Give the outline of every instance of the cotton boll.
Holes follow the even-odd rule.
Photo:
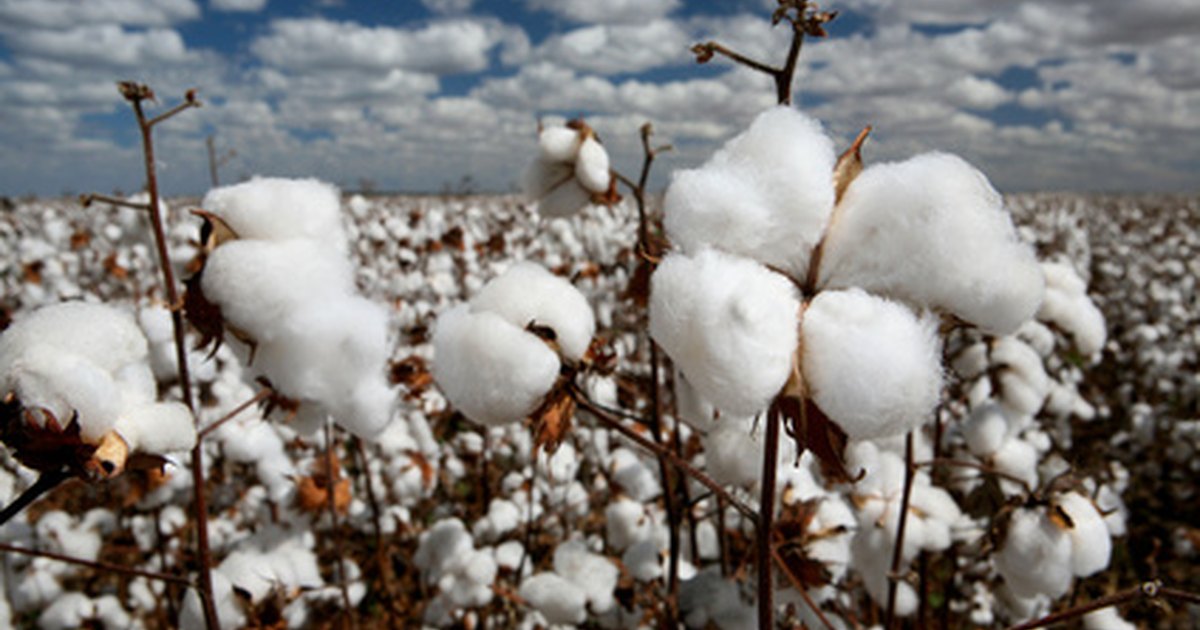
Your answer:
[[[176,402],[143,404],[122,414],[114,428],[126,442],[130,449],[158,455],[190,450],[195,444],[197,437],[194,421],[191,413],[184,404]]]
[[[533,411],[557,379],[560,365],[558,358],[542,340],[491,312],[474,313],[464,304],[442,313],[438,319],[433,340],[435,351],[433,374],[439,386],[453,405],[474,421],[493,426],[521,420]]]
[[[1114,606],[1103,608],[1087,613],[1083,617],[1083,627],[1087,630],[1137,630],[1138,626],[1120,617],[1118,609]]]
[[[676,409],[679,419],[683,421],[698,431],[708,432],[713,428],[715,411],[712,405],[703,399],[697,392],[685,375],[676,368],[674,374]]]
[[[43,630],[71,630],[82,627],[84,620],[92,616],[93,610],[92,600],[84,594],[76,592],[69,592],[61,595],[37,617],[37,626]]]
[[[602,145],[593,137],[587,137],[580,145],[575,165],[575,175],[581,185],[590,192],[597,193],[603,193],[607,191],[610,185],[609,158]]]
[[[832,144],[817,121],[789,107],[779,106],[761,113],[746,131],[731,140],[698,169],[675,172],[664,200],[664,223],[670,240],[691,255],[708,246],[782,268],[802,280],[806,275],[809,255],[820,236],[834,203],[832,176],[835,158]]]
[[[706,470],[713,479],[721,484],[748,487],[757,483],[761,479],[763,447],[761,440],[752,435],[749,423],[733,418],[722,418],[708,434],[703,438]]]
[[[821,276],[822,285],[833,288],[857,287],[948,311],[990,333],[1009,334],[1035,314],[1044,292],[1044,279],[1031,247],[1020,241],[1000,197],[983,174],[956,156],[931,152],[899,163],[878,164],[864,170],[852,183],[842,199],[837,221],[827,237]]]
[[[563,542],[554,550],[553,563],[555,572],[579,586],[584,592],[591,611],[597,614],[606,613],[614,604],[613,591],[616,587],[619,571],[615,565],[603,556],[591,553],[580,540]]]
[[[282,240],[287,239],[309,239],[322,242],[339,251],[345,247],[338,190],[332,185],[313,179],[255,178],[249,181],[210,190],[201,205],[220,218],[242,239]]]
[[[213,595],[218,619],[222,628],[244,627],[245,623],[245,615],[229,580],[218,570],[211,573]],[[178,622],[181,630],[204,630],[207,626],[200,596],[195,588],[189,588],[184,596]]]
[[[1001,487],[1011,494],[1036,488],[1038,484],[1038,472],[1037,468],[1038,454],[1034,446],[1025,440],[1013,438],[1005,440],[1000,449],[992,455],[992,465],[999,471],[1023,481],[1026,486],[1022,489],[1014,488],[1012,483],[1006,479],[1000,479]]]
[[[936,319],[918,317],[901,305],[853,289],[848,291],[825,291],[816,297],[805,312],[802,325],[804,378],[815,403],[853,439],[872,439],[902,434],[930,418],[941,392],[940,343],[937,336]]]
[[[791,373],[793,355],[797,340],[797,317],[800,305],[794,288],[785,278],[752,261],[727,255],[714,250],[704,250],[693,257],[671,254],[664,259],[653,275],[649,309],[651,335],[664,349],[701,395],[723,411],[738,415],[749,416],[761,411],[782,388]]]
[[[629,496],[638,501],[650,501],[660,494],[662,490],[657,473],[653,470],[632,451],[625,448],[620,448],[613,451],[609,465],[614,482],[620,486]]]
[[[1042,263],[1046,281],[1046,295],[1038,314],[1038,318],[1052,323],[1070,335],[1081,353],[1086,356],[1096,355],[1103,347],[1107,334],[1105,316],[1086,294],[1086,285],[1071,266],[1063,263]]]
[[[650,581],[660,578],[664,573],[662,565],[663,561],[658,544],[651,540],[642,540],[629,547],[621,557],[621,561],[626,569],[637,581]]]
[[[1092,502],[1077,492],[1068,492],[1057,497],[1057,504],[1071,518],[1067,532],[1072,546],[1071,566],[1073,573],[1079,577],[1087,577],[1108,567],[1111,551],[1111,541],[1108,527]]]
[[[971,414],[964,422],[962,429],[968,448],[973,455],[981,458],[990,456],[1000,449],[1003,444],[1008,431],[1008,422],[1001,407],[995,404],[985,404],[972,410]]]
[[[539,158],[551,162],[573,162],[582,145],[583,138],[578,129],[562,126],[546,126],[539,134]]]
[[[654,522],[641,502],[622,497],[610,502],[605,509],[605,539],[610,547],[617,551],[621,551],[641,540],[647,539],[653,535],[654,527]]]
[[[1069,536],[1049,520],[1042,512],[1025,508],[1019,508],[1012,513],[1005,541],[995,557],[995,566],[1013,593],[1022,598],[1028,598],[1043,594],[1056,598],[1066,593],[1070,585],[1072,577],[1072,544]]]
[[[694,578],[680,582],[680,609],[684,616],[684,621],[688,628],[705,628],[714,626],[731,630],[748,630],[755,627],[755,608],[753,604],[742,599],[737,581],[722,577],[719,567],[712,567],[699,572]]]
[[[491,281],[470,302],[472,313],[491,312],[500,316],[514,326],[524,329],[531,324],[549,327],[555,331],[555,339],[567,358],[579,361],[588,349],[595,331],[594,313],[585,296],[566,280],[551,273],[537,263],[519,262]]]
[[[543,572],[535,575],[523,581],[519,590],[519,595],[546,618],[547,622],[553,624],[581,624],[586,618],[586,594],[582,589],[569,580],[553,572]]]

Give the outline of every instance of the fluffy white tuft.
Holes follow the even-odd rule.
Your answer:
[[[804,313],[802,328],[803,342],[803,367],[806,383],[815,403],[853,439],[872,439],[902,434],[930,418],[941,391],[940,343],[937,335],[936,320],[931,317],[919,318],[902,305],[854,289],[847,291],[824,291],[815,298]]]
[[[531,324],[548,327],[554,330],[558,344],[567,358],[577,361],[582,358],[589,346],[595,331],[595,317],[587,299],[567,280],[551,273],[541,266],[530,262],[519,262],[487,284],[470,302],[472,313],[489,312],[497,314],[514,326],[524,329]]]
[[[829,231],[821,272],[823,285],[835,288],[855,286],[949,312],[994,334],[1008,334],[1034,315],[1043,296],[1044,279],[1031,247],[1020,240],[1000,197],[983,174],[957,156],[941,153],[922,154],[903,162],[879,164],[864,170],[844,193],[837,222]]]
[[[1093,502],[1077,492],[1067,492],[1057,497],[1057,503],[1070,518],[1070,525],[1067,532],[1071,541],[1072,553],[1071,569],[1077,577],[1087,577],[1107,568],[1111,554],[1111,541],[1109,529]]]
[[[340,251],[345,248],[345,237],[342,225],[339,192],[333,185],[314,179],[256,178],[250,181],[211,190],[204,198],[202,206],[223,220],[242,239],[281,240],[293,238],[309,239],[326,242]]]
[[[664,223],[670,240],[692,255],[707,245],[785,269],[799,278],[805,278],[810,253],[820,237],[833,206],[832,172],[835,161],[833,146],[817,121],[789,107],[779,106],[761,113],[746,131],[731,140],[699,169],[676,171],[664,201]]]
[[[1056,599],[1066,593],[1071,583],[1072,573],[1071,559],[1072,545],[1069,536],[1054,524],[1040,511],[1019,507],[1012,514],[1005,540],[995,558],[996,567],[1014,594],[1023,598],[1031,598],[1042,593]]]
[[[523,581],[519,590],[519,595],[542,614],[549,624],[581,624],[586,618],[586,592],[571,581],[553,572],[543,572],[530,577]]]
[[[752,261],[705,248],[692,257],[677,254],[667,255],[653,275],[650,305],[650,332],[701,395],[720,409],[737,415],[752,415],[764,409],[788,380],[798,336],[797,319],[800,306],[796,291],[787,279]]]

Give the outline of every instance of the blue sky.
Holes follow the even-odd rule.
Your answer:
[[[616,168],[634,173],[639,164],[637,129],[646,121],[678,149],[657,164],[656,184],[664,184],[671,169],[695,165],[774,100],[767,78],[720,60],[698,67],[687,48],[709,38],[774,64],[782,56],[788,35],[768,22],[774,0],[298,0],[0,0],[0,194],[133,190],[142,185],[131,115],[113,87],[122,78],[147,81],[167,104],[194,86],[206,105],[158,127],[161,177],[167,194],[198,194],[208,186],[204,139],[214,133],[219,148],[238,152],[222,171],[226,182],[255,174],[321,177],[351,190],[367,180],[386,190],[437,191],[468,176],[477,190],[511,190],[532,153],[537,118],[586,116],[613,153]],[[841,11],[826,40],[806,43],[797,82],[797,105],[820,119],[841,143],[866,124],[875,126],[866,159],[888,161],[931,149],[957,152],[982,168],[1001,190],[1197,191],[1200,169],[1200,6],[1195,0],[1050,0],[1030,2],[983,0],[832,0],[822,8]]]

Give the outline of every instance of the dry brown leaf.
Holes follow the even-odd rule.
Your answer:
[[[565,438],[571,427],[576,403],[565,388],[560,387],[551,391],[541,406],[531,416],[534,428],[534,449],[543,449],[548,455],[554,453]]]
[[[417,355],[412,355],[401,360],[390,364],[389,381],[394,385],[404,385],[408,391],[405,398],[412,399],[419,397],[433,382],[433,378],[424,358]]]
[[[128,278],[128,270],[117,262],[117,255],[115,251],[104,258],[102,262],[103,268],[109,275],[118,280],[124,280]]]
[[[332,484],[334,509],[340,514],[347,514],[351,499],[351,490],[350,479],[342,475],[339,459],[335,453],[326,453],[313,462],[311,474],[300,478],[297,484],[296,504],[302,510],[313,514],[328,509],[330,499],[328,489]],[[332,475],[328,473],[332,467]],[[328,482],[332,477],[333,483]]]

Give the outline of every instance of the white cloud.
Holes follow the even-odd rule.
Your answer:
[[[209,3],[211,8],[218,11],[237,12],[258,12],[263,10],[268,3],[268,0],[210,0]]]
[[[160,63],[173,64],[188,61],[195,58],[187,49],[179,33],[170,29],[155,28],[144,31],[128,31],[117,25],[102,24],[75,28],[60,31],[39,29],[14,32],[8,35],[7,42],[14,51],[20,54],[86,66],[108,65],[130,67],[139,65]]]
[[[949,85],[946,93],[950,101],[961,107],[979,110],[990,110],[1013,100],[1013,95],[997,83],[989,79],[967,75],[959,78]]]
[[[632,73],[670,64],[690,63],[692,58],[687,49],[692,40],[679,24],[665,19],[657,19],[644,24],[628,25],[596,25],[578,28],[561,35],[552,36],[537,48],[536,56],[541,59],[550,60],[578,70],[603,74]]]
[[[526,4],[532,9],[545,10],[572,21],[584,23],[625,23],[645,21],[662,17],[681,5],[680,0],[527,0]]]
[[[271,25],[271,33],[252,42],[252,51],[269,65],[296,70],[313,69],[385,69],[397,67],[420,72],[446,74],[483,71],[489,64],[489,53],[504,37],[506,30],[486,22],[460,19],[435,22],[419,29],[363,26],[352,22],[338,22],[317,18],[275,20]]]
[[[421,3],[428,9],[433,12],[441,14],[453,14],[466,13],[472,6],[475,0],[421,0]]]
[[[70,28],[85,24],[118,24],[148,26],[163,26],[198,18],[202,12],[193,0],[0,0],[0,23],[9,25],[32,26],[47,28]]]

